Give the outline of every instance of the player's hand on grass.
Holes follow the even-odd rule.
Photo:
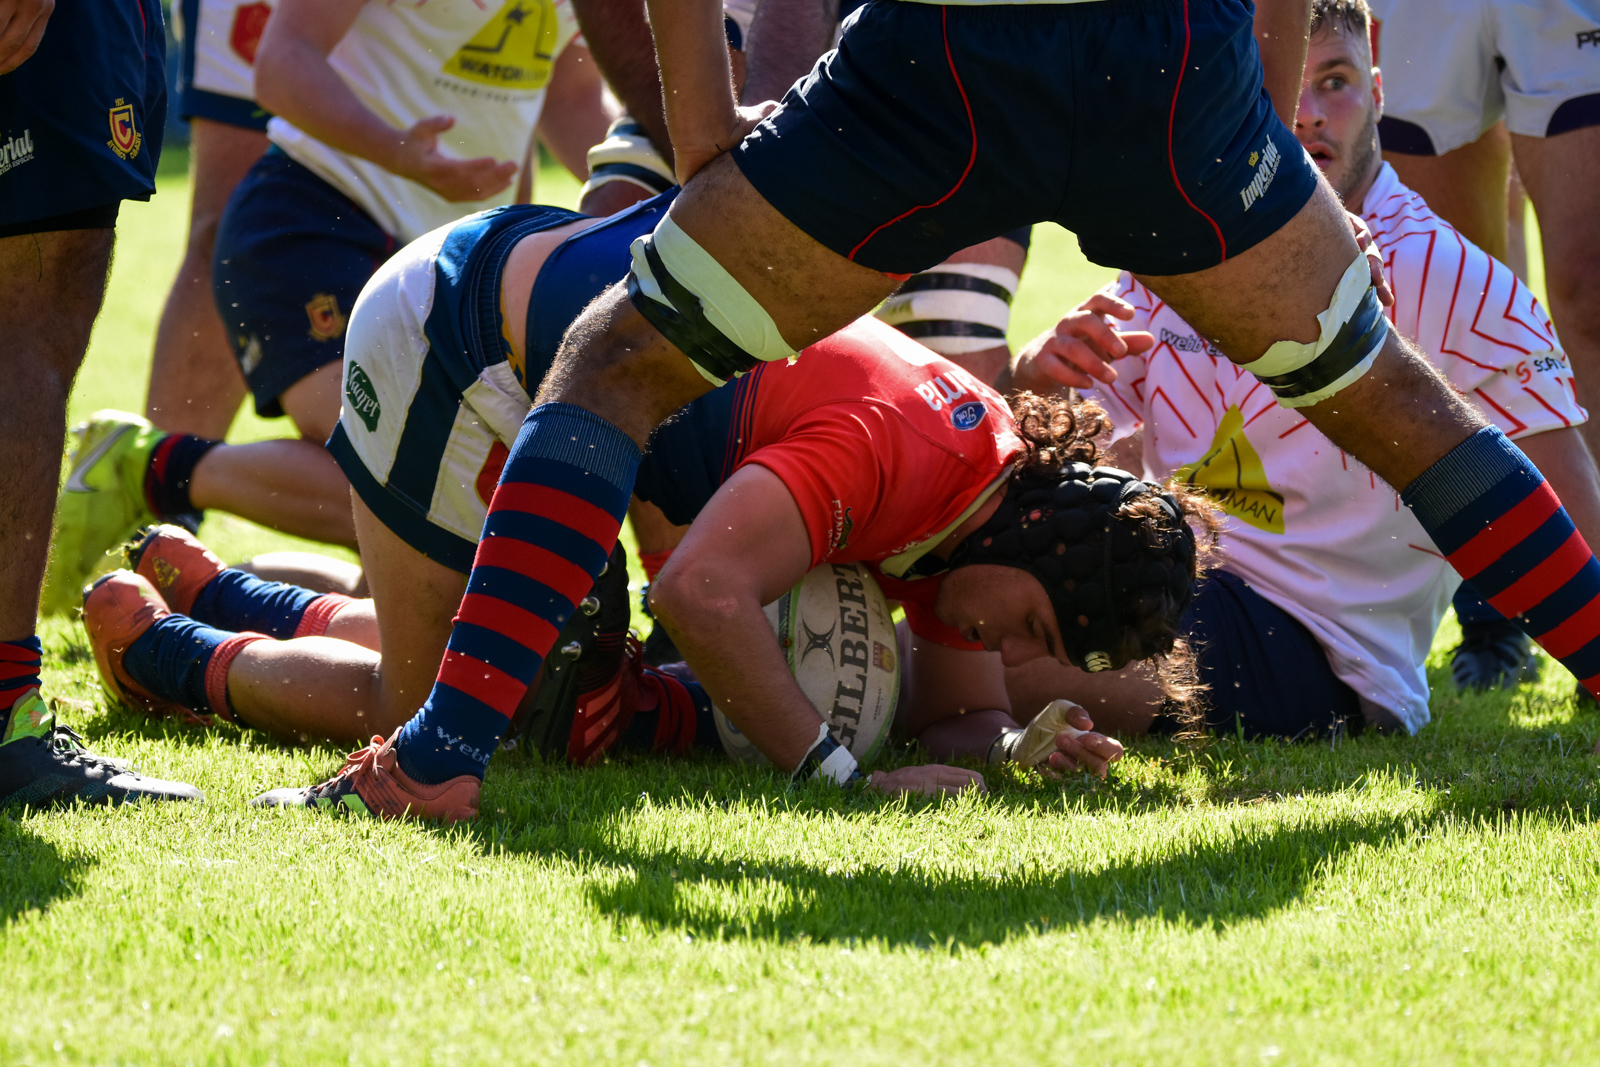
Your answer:
[[[873,771],[869,779],[872,787],[886,793],[912,793],[931,795],[948,792],[955,794],[971,787],[986,793],[986,786],[982,775],[975,771],[939,764],[902,767],[892,771]]]
[[[1106,292],[1093,295],[1061,319],[1052,330],[1040,335],[1023,348],[1014,361],[1011,382],[1012,388],[1047,394],[1061,387],[1090,388],[1097,383],[1111,384],[1118,375],[1110,363],[1127,355],[1144,353],[1154,346],[1154,336],[1144,331],[1118,331],[1110,319],[1129,320],[1134,316],[1133,306]]]
[[[1057,733],[1055,739],[1056,751],[1049,754],[1041,765],[1059,773],[1070,773],[1080,770],[1102,779],[1106,778],[1111,764],[1124,756],[1124,748],[1116,739],[1094,732],[1092,719],[1082,707],[1074,705],[1067,713],[1066,727]]]
[[[1346,213],[1358,246],[1367,258],[1372,281],[1381,304],[1386,307],[1392,306],[1394,302],[1394,295],[1383,272],[1382,254],[1364,220],[1359,216],[1347,211]]]
[[[735,124],[728,130],[704,143],[674,144],[674,171],[680,186],[686,185],[695,174],[712,160],[736,146],[768,115],[777,109],[779,103],[770,100],[751,106],[736,106],[735,111]]]
[[[455,117],[440,115],[422,119],[404,133],[391,170],[428,188],[449,202],[470,202],[484,199],[499,193],[510,184],[517,169],[517,163],[485,157],[463,160],[444,155],[439,149],[438,137],[455,125]]]
[[[6,74],[17,68],[37,50],[54,6],[54,0],[0,0],[0,75]]]

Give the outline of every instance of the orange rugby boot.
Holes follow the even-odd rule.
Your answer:
[[[411,780],[398,765],[394,747],[399,729],[387,740],[375,735],[367,746],[349,755],[343,768],[329,780],[307,788],[281,788],[264,793],[249,801],[253,807],[294,807],[350,813],[388,819],[402,818],[453,823],[476,818],[482,781],[473,775],[462,775],[437,785],[425,785]]]
[[[165,524],[142,528],[125,547],[128,566],[154,586],[171,610],[179,614],[189,614],[200,591],[227,567],[218,557],[186,530],[176,525]]]
[[[163,598],[146,578],[126,570],[118,570],[101,577],[84,593],[83,620],[105,692],[111,699],[159,716],[177,715],[194,722],[209,724],[209,720],[181,706],[155,696],[139,685],[127,674],[122,662],[125,651],[156,622],[172,613]]]

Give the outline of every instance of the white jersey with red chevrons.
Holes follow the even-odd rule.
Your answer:
[[[1231,363],[1143,286],[1124,273],[1110,289],[1137,309],[1134,320],[1118,328],[1149,330],[1158,342],[1151,352],[1117,362],[1118,381],[1094,392],[1113,418],[1118,439],[1143,427],[1143,459],[1148,477],[1175,477],[1209,491],[1227,511],[1224,566],[1309,629],[1325,648],[1335,673],[1364,699],[1393,712],[1412,733],[1429,721],[1424,660],[1459,579],[1394,491],[1310,425],[1300,413],[1279,406],[1263,383]],[[1387,313],[1398,332],[1421,347],[1460,394],[1512,438],[1580,424],[1588,417],[1575,398],[1572,372],[1542,305],[1508,268],[1466,240],[1440,218],[1384,164],[1363,206],[1364,219],[1384,253],[1384,270],[1397,299]]]
[[[423,118],[443,114],[455,116],[455,125],[438,137],[439,151],[458,160],[489,156],[520,162],[540,116],[555,60],[577,34],[577,21],[568,0],[431,0],[398,3],[368,0],[327,59],[362,104],[395,129],[406,130]],[[516,184],[481,201],[451,203],[426,188],[366,160],[327,146],[279,116],[269,122],[268,135],[286,153],[353,199],[388,233],[404,244],[465,215],[512,201]]]

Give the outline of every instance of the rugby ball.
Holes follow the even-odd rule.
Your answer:
[[[764,609],[790,669],[806,696],[829,723],[833,736],[847,747],[860,764],[867,764],[879,751],[889,734],[899,690],[900,666],[895,626],[888,603],[869,571],[860,564],[824,564],[810,571],[789,593]],[[712,709],[722,745],[730,757],[746,764],[767,765],[771,763],[720,709]]]

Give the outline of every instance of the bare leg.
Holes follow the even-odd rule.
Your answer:
[[[359,565],[308,552],[284,551],[264,553],[233,566],[237,569],[269,581],[283,582],[321,593],[334,592],[357,598],[369,597],[364,573]]]
[[[629,520],[633,528],[640,554],[671,552],[681,542],[689,527],[673,525],[656,506],[634,497],[629,510]]]
[[[1579,402],[1592,413],[1582,430],[1591,452],[1600,456],[1600,428],[1595,417],[1600,400],[1600,321],[1596,321],[1596,309],[1600,307],[1600,190],[1594,183],[1600,163],[1600,127],[1590,127],[1547,138],[1512,136],[1519,172],[1533,202],[1541,234],[1550,311],[1563,346],[1571,360]]]
[[[0,384],[0,562],[0,640],[23,640],[34,634],[64,440],[66,406],[72,382],[87,347],[92,326],[101,306],[114,238],[112,229],[53,232],[0,239],[0,338],[4,338],[9,354]]]
[[[878,304],[897,284],[883,273],[851,263],[825,248],[790,223],[758,194],[726,155],[701,170],[674,203],[671,212],[677,223],[716,259],[770,313],[789,344],[798,350],[832,333]],[[655,425],[710,387],[686,359],[635,311],[619,285],[600,297],[570,329],[553,368],[540,391],[539,402],[559,401],[582,407],[609,420],[642,447]]]
[[[1472,143],[1438,156],[1422,156],[1385,152],[1383,157],[1395,170],[1401,181],[1419,194],[1433,210],[1475,244],[1503,262],[1506,258],[1507,242],[1505,203],[1511,156],[1511,141],[1503,123],[1497,123]]]
[[[1278,339],[1312,342],[1320,335],[1316,315],[1326,309],[1339,279],[1358,251],[1345,217],[1332,190],[1323,181],[1310,202],[1281,231],[1242,254],[1210,270],[1187,275],[1140,278],[1146,284],[1238,364],[1256,360]],[[1433,367],[1392,332],[1370,372],[1333,397],[1301,411],[1315,427],[1394,487],[1400,490],[1483,425],[1482,419],[1451,392]]]
[[[217,508],[272,528],[309,539],[348,545],[355,544],[356,534],[350,513],[348,480],[323,445],[338,420],[341,364],[329,363],[298,382],[281,397],[284,408],[295,421],[304,437],[214,448],[199,461],[191,478],[190,499],[197,508]]]
[[[356,536],[350,513],[348,480],[325,448],[305,439],[279,439],[240,445],[222,445],[212,449],[197,463],[191,480],[190,497],[196,508],[218,509],[302,538],[337,544],[354,545]]]
[[[1526,214],[1528,198],[1518,172],[1513,165],[1509,178],[1507,193],[1507,245],[1505,262],[1526,285],[1528,278],[1528,255],[1526,233]]]
[[[246,647],[232,663],[228,678],[229,698],[242,720],[255,727],[279,734],[364,742],[375,734],[387,735],[411,716],[426,697],[444,653],[452,619],[465,589],[465,577],[417,553],[381,524],[359,500],[352,497],[364,563],[376,599],[347,609],[335,617],[326,637],[281,641],[260,641]],[[371,642],[368,620],[375,620],[384,655],[357,641]]]
[[[264,133],[197,118],[191,121],[191,200],[189,233],[185,254],[163,308],[157,331],[145,416],[163,429],[217,439],[224,438],[247,391],[216,308],[211,285],[212,256],[219,222],[233,189],[269,145]]]

